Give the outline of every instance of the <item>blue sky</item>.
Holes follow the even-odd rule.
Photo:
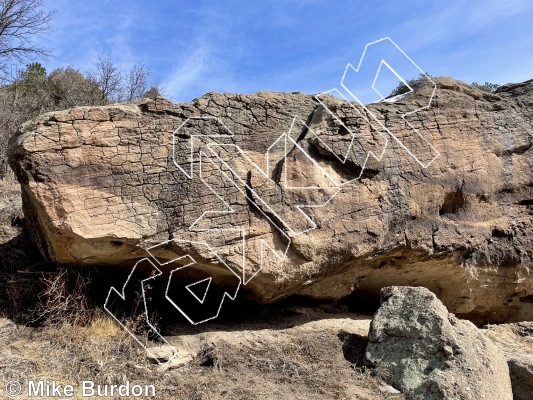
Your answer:
[[[46,7],[56,10],[53,21],[54,31],[43,40],[43,44],[53,49],[54,57],[42,62],[49,72],[56,67],[70,65],[85,71],[91,70],[98,55],[110,55],[118,65],[127,68],[134,64],[144,64],[151,72],[151,80],[162,86],[166,95],[176,102],[187,101],[211,91],[241,93],[250,93],[262,90],[319,93],[338,86],[347,63],[357,64],[367,43],[389,36],[423,70],[435,76],[445,75],[466,81],[505,83],[533,79],[533,3],[525,0],[447,1],[324,1],[312,0],[246,1],[242,0],[216,1],[181,1],[95,0],[88,2],[60,0],[45,0]]]

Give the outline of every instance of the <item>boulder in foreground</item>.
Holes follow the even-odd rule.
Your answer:
[[[372,320],[365,357],[368,363],[375,368],[376,373],[388,383],[402,392],[410,399],[431,400],[460,399],[509,400],[513,399],[508,367],[503,353],[479,330],[471,322],[458,319],[446,309],[433,293],[424,288],[406,287],[387,287],[382,290],[382,304]]]

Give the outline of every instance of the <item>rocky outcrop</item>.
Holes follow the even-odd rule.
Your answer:
[[[402,287],[389,287],[382,290],[382,304],[372,320],[365,356],[367,361],[385,381],[405,394],[407,398],[425,400],[464,399],[512,399],[513,397],[507,364],[503,355],[497,347],[469,321],[460,320],[448,312],[446,308],[433,293],[424,288]]]
[[[404,114],[426,105],[434,87],[418,82],[413,93],[368,106],[368,110],[330,96],[315,97],[298,93],[259,93],[251,95],[209,94],[190,103],[173,104],[162,98],[133,105],[80,108],[48,113],[24,125],[10,143],[10,162],[22,187],[26,223],[42,253],[50,260],[67,265],[103,265],[128,268],[150,251],[166,273],[193,258],[196,264],[181,268],[180,279],[192,282],[214,276],[217,284],[234,283],[236,274],[243,282],[240,293],[260,302],[270,302],[294,294],[331,301],[355,292],[362,296],[378,296],[381,288],[390,285],[424,286],[434,292],[452,312],[478,322],[533,319],[532,241],[530,237],[533,200],[533,82],[507,86],[491,95],[449,78],[440,78],[430,107],[402,118]]]

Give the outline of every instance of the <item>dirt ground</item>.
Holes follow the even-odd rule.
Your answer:
[[[360,367],[370,321],[370,316],[353,314],[337,307],[307,307],[293,306],[262,309],[253,316],[245,315],[241,320],[232,319],[196,326],[182,324],[170,327],[165,338],[181,352],[189,352],[194,358],[189,364],[174,368],[166,368],[150,361],[146,352],[109,318],[103,316],[84,328],[68,326],[39,328],[34,329],[17,325],[6,319],[0,320],[0,379],[5,382],[16,380],[23,384],[23,395],[16,398],[27,398],[27,381],[52,380],[77,387],[82,380],[91,380],[98,384],[121,384],[127,380],[132,384],[152,384],[156,386],[156,399],[404,399],[403,395],[387,393],[391,389]]]

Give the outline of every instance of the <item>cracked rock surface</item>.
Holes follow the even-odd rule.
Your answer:
[[[366,111],[331,96],[321,97],[322,104],[312,96],[299,93],[209,94],[186,104],[174,104],[163,98],[136,104],[84,107],[44,114],[24,125],[10,143],[10,163],[22,188],[26,224],[41,252],[52,261],[72,266],[95,265],[128,269],[147,254],[146,249],[170,241],[152,252],[159,260],[169,261],[188,254],[197,262],[182,279],[194,280],[206,272],[222,281],[233,273],[248,281],[239,293],[264,304],[294,294],[322,300],[337,300],[355,291],[360,296],[378,296],[381,288],[392,285],[425,286],[439,297],[451,312],[479,323],[533,319],[532,239],[533,175],[533,81],[504,86],[496,93],[486,93],[449,78],[436,78],[437,87],[431,106],[402,119],[401,114],[423,106],[434,88],[420,84],[415,91],[393,102],[374,103],[368,107],[375,119]]]

